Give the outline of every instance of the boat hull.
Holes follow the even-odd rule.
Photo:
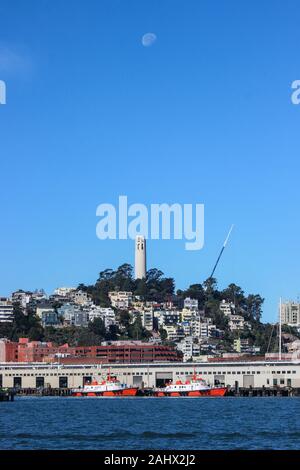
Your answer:
[[[211,397],[218,396],[223,396],[226,394],[227,388],[225,387],[219,387],[217,388],[213,388],[205,390],[193,391],[168,392],[161,390],[154,392],[154,396],[159,397],[202,397],[213,396]]]
[[[81,391],[77,390],[72,393],[72,396],[79,397],[83,397],[87,396],[92,397],[109,397],[136,396],[138,389],[139,388],[131,387],[128,388],[120,390],[108,391],[101,391],[87,392],[83,390]]]

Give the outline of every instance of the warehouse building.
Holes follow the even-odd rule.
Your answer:
[[[34,388],[38,387],[69,388],[83,386],[85,382],[94,379],[98,380],[107,374],[109,370],[125,383],[142,387],[153,387],[160,386],[168,381],[189,378],[195,372],[212,385],[220,384],[232,387],[257,388],[284,388],[288,387],[300,388],[300,361],[264,361],[246,362],[187,363],[156,363],[116,364],[57,364],[33,363],[29,364],[23,363],[0,363],[0,387],[11,387]]]

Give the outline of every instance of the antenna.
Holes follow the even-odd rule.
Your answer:
[[[211,274],[209,278],[210,279],[212,278],[219,262],[225,248],[229,239],[231,233],[233,229],[234,225],[232,224],[225,240],[223,244],[222,248],[215,264]]]

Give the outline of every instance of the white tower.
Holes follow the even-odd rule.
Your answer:
[[[146,241],[144,236],[138,236],[136,237],[135,246],[135,279],[141,279],[146,277]]]

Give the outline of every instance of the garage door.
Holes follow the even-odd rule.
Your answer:
[[[243,378],[243,387],[246,388],[254,387],[254,376],[252,375],[244,375]]]
[[[156,386],[159,387],[164,385],[165,383],[173,380],[173,373],[171,372],[156,372]]]
[[[214,384],[217,385],[224,385],[225,383],[225,375],[221,374],[219,374],[214,376]]]
[[[133,385],[136,386],[141,387],[142,389],[143,385],[143,376],[133,376]]]

